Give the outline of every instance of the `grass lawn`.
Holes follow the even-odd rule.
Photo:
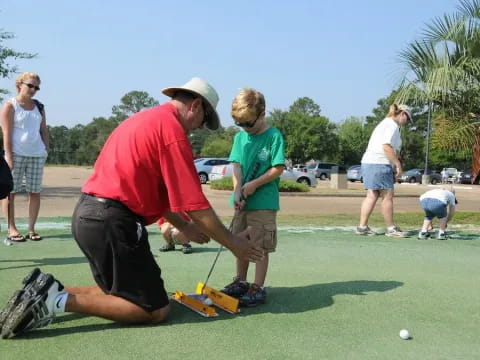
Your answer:
[[[219,311],[220,317],[206,319],[173,302],[169,323],[157,326],[121,326],[102,319],[72,314],[60,315],[51,326],[31,332],[14,340],[0,340],[0,359],[188,359],[203,358],[238,359],[476,359],[480,353],[480,277],[479,266],[480,237],[474,232],[455,233],[449,241],[406,239],[392,239],[385,237],[360,237],[344,231],[298,231],[294,232],[280,231],[278,251],[272,254],[267,282],[268,303],[261,307],[244,309],[236,316]],[[2,306],[19,286],[22,277],[35,266],[52,273],[66,285],[91,285],[92,281],[88,264],[72,239],[69,228],[43,231],[46,240],[37,243],[29,242],[8,247],[0,246],[0,302]],[[155,256],[162,269],[167,291],[193,292],[198,281],[204,281],[218,248],[215,243],[204,246],[196,246],[193,254],[185,255],[180,252],[159,253],[160,233],[152,226],[150,241]],[[227,251],[222,252],[208,285],[218,289],[230,281],[234,274],[234,257]],[[398,333],[403,328],[408,329],[414,339],[406,341],[399,338]]]

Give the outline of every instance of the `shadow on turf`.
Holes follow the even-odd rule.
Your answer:
[[[276,287],[268,289],[268,300],[267,304],[253,308],[241,308],[240,315],[232,315],[219,310],[219,316],[214,318],[205,318],[172,301],[172,307],[168,322],[164,326],[188,323],[196,323],[223,320],[230,320],[239,316],[246,316],[263,313],[284,314],[300,313],[328,307],[334,305],[334,295],[366,295],[370,292],[383,292],[392,290],[403,285],[400,281],[381,281],[355,280],[357,281],[337,282],[322,284],[317,284],[295,287]],[[55,328],[46,328],[26,333],[17,339],[34,338],[42,338],[66,335],[76,333],[110,330],[127,327],[141,328],[160,325],[138,325],[130,326],[108,322],[106,323]],[[88,316],[79,314],[67,314],[56,319],[55,324],[67,323],[71,321],[80,320]]]
[[[170,319],[171,324],[209,321],[224,320],[233,318],[236,316],[247,316],[252,314],[269,313],[279,314],[300,313],[319,309],[334,305],[334,296],[339,295],[368,295],[369,292],[384,292],[392,290],[398,287],[403,286],[403,282],[393,281],[379,281],[358,280],[354,281],[339,282],[293,287],[277,287],[267,288],[267,304],[252,308],[241,308],[241,313],[237,315],[228,314],[220,310],[218,317],[206,319],[196,314],[184,307],[176,303],[173,303]]]
[[[66,257],[62,258],[47,258],[25,259],[20,259],[14,260],[10,259],[4,260],[0,260],[0,262],[13,263],[18,262],[23,263],[28,262],[31,263],[27,265],[17,266],[2,267],[0,270],[11,269],[29,268],[36,267],[41,267],[47,265],[56,265],[77,264],[81,264],[89,262],[85,257]]]

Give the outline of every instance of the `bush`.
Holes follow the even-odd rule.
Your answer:
[[[280,180],[279,189],[280,192],[309,192],[310,190],[308,186],[293,181],[287,180]],[[231,177],[226,177],[220,180],[210,181],[210,188],[217,190],[228,190],[233,191],[233,183]]]

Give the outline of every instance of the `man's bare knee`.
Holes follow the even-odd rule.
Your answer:
[[[170,310],[170,306],[168,303],[168,305],[160,309],[156,310],[151,313],[152,318],[151,319],[151,323],[156,324],[164,322],[168,319],[168,317]]]

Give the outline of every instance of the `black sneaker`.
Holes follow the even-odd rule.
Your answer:
[[[182,250],[183,254],[191,254],[193,251],[192,246],[189,244],[184,244]]]
[[[159,249],[160,252],[174,251],[175,249],[175,245],[173,243],[170,243],[166,244]]]
[[[21,290],[17,290],[7,302],[5,306],[0,311],[0,332],[6,319],[8,315],[20,302],[26,293],[32,292],[33,283],[34,285],[38,277],[42,274],[39,268],[35,268],[23,279],[22,284],[23,286]]]
[[[251,284],[246,294],[241,297],[240,300],[240,305],[249,307],[253,307],[258,305],[260,304],[264,304],[266,299],[266,292],[264,288],[259,286],[255,284]]]
[[[33,285],[31,291],[24,291],[17,305],[9,311],[3,324],[0,335],[3,339],[15,337],[29,330],[45,327],[51,323],[55,317],[54,308],[55,299],[60,295],[65,293],[63,285],[50,274],[41,274]]]
[[[250,286],[248,282],[244,281],[240,281],[238,277],[236,277],[233,282],[225,286],[226,287],[220,291],[226,294],[235,298],[240,298],[244,295],[246,294],[249,289]]]

